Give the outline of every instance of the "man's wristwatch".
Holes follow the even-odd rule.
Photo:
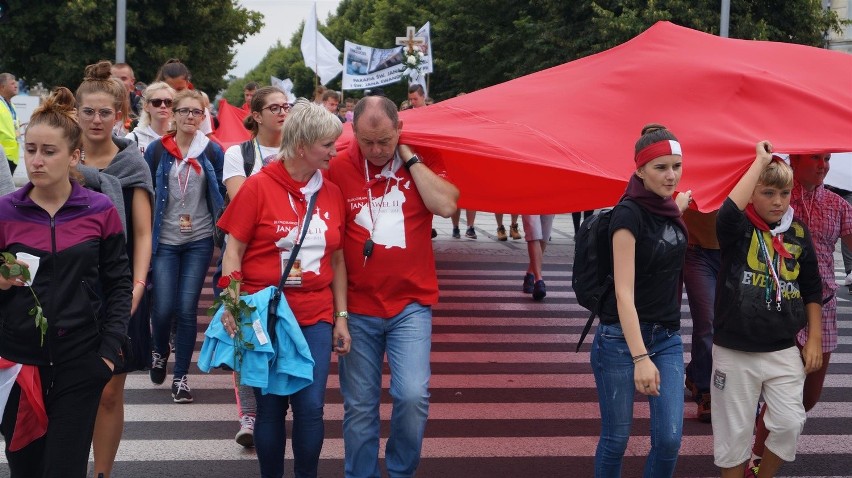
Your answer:
[[[335,312],[333,315],[336,323],[336,319],[341,318],[348,319],[349,313],[348,315],[348,311],[341,311],[339,312]]]
[[[415,154],[408,160],[404,163],[405,168],[408,170],[415,164],[423,162],[422,161],[420,157],[419,159],[419,156]]]

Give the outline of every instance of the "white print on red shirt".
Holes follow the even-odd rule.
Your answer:
[[[362,205],[355,217],[355,224],[370,232],[372,228],[372,239],[375,245],[382,245],[387,249],[395,247],[406,249],[405,228],[405,223],[403,211],[403,205],[406,200],[404,193],[399,188],[400,179],[394,178],[388,181],[395,181],[386,195],[374,198],[372,206],[373,214],[377,216],[374,228],[371,216],[371,208],[366,203]],[[411,183],[407,181],[403,184],[404,188],[409,189]]]
[[[301,270],[304,272],[312,272],[318,275],[320,274],[320,263],[326,248],[326,239],[325,234],[328,229],[327,224],[324,219],[329,219],[329,215],[328,211],[322,212],[318,206],[311,218],[307,234],[298,256],[301,262]],[[285,236],[281,238],[275,243],[281,252],[291,251],[301,231],[294,225]],[[281,254],[283,258],[289,259],[289,254]]]

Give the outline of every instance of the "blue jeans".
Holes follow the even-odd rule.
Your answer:
[[[695,385],[699,393],[694,398],[696,402],[700,402],[703,394],[710,393],[710,379],[712,367],[712,349],[714,308],[717,278],[720,270],[720,250],[706,249],[691,244],[687,249],[684,267],[684,281],[693,324],[691,352],[691,360],[686,369],[686,375]]]
[[[418,466],[429,406],[430,357],[432,312],[430,307],[411,302],[397,315],[387,319],[350,313],[348,324],[352,342],[351,352],[339,360],[341,392],[344,399],[344,416],[343,429],[345,449],[345,478],[380,478],[378,457],[380,430],[380,418],[379,411],[382,382],[383,357],[386,352],[391,374],[390,391],[393,401],[390,433],[386,448],[385,458],[388,475],[392,478],[413,476]]]
[[[595,477],[621,477],[622,459],[628,442],[633,416],[633,405],[635,393],[634,368],[631,357],[621,326],[600,324],[597,329],[591,352],[591,363],[598,393],[602,424],[601,433],[595,456]],[[644,468],[644,478],[673,476],[681,443],[684,405],[683,396],[683,384],[684,374],[682,341],[678,331],[672,331],[655,324],[640,324],[643,339],[650,358],[660,372],[660,397],[649,396],[651,448]]]
[[[263,395],[260,388],[253,388],[257,404],[254,434],[254,441],[262,478],[281,478],[284,474],[284,459],[286,440],[286,431],[285,422],[288,406],[292,405],[293,420],[292,433],[292,445],[294,456],[294,477],[299,478],[317,478],[319,460],[324,438],[323,408],[332,349],[332,325],[327,322],[320,322],[314,325],[301,328],[315,362],[312,384],[290,396],[285,396],[270,394]]]
[[[196,341],[198,305],[201,290],[212,257],[213,245],[212,237],[180,245],[158,244],[157,252],[152,258],[153,299],[152,304],[152,335],[154,352],[166,357],[169,353],[169,337],[172,319],[176,320],[177,324],[175,340],[175,357],[174,378],[178,379],[187,373]]]

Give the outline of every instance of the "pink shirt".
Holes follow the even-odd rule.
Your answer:
[[[796,217],[806,224],[810,232],[818,260],[819,270],[822,281],[824,300],[832,297],[838,287],[835,277],[834,266],[834,252],[838,239],[852,233],[852,206],[838,195],[820,186],[811,191],[805,190],[797,181],[792,190],[791,205],[794,209]],[[824,353],[833,351],[837,346],[836,305],[823,304],[822,340]],[[807,327],[798,334],[798,341],[803,344],[807,339]]]

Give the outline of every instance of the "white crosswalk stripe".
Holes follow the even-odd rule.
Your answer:
[[[588,360],[589,336],[581,352],[573,352],[588,313],[577,305],[570,284],[569,253],[556,247],[549,249],[545,267],[549,296],[538,304],[519,291],[526,255],[501,256],[499,263],[451,252],[437,253],[442,302],[434,308],[430,422],[427,428],[419,477],[590,477],[600,421],[595,386]],[[240,448],[232,439],[238,428],[231,375],[220,370],[205,376],[193,365],[189,382],[196,400],[193,405],[173,405],[167,386],[153,386],[144,372],[129,375],[126,386],[125,431],[114,472],[115,477],[175,476],[222,477],[259,475],[253,451]],[[799,445],[797,461],[782,468],[783,476],[852,476],[852,332],[852,302],[844,287],[838,291],[840,338],[825,384],[822,402],[811,412]],[[694,404],[686,398],[684,437],[676,476],[700,477],[719,476],[712,460],[712,433],[710,425],[696,422]],[[334,359],[325,409],[326,437],[321,458],[320,476],[343,476],[342,408]],[[639,476],[649,447],[647,402],[638,399],[635,408],[635,424],[625,460],[625,476]],[[689,310],[684,299],[683,337],[688,361],[691,326]],[[383,444],[391,411],[388,397],[384,397],[381,409]],[[292,452],[288,441],[286,477],[292,473]],[[201,315],[197,349],[208,319]]]

